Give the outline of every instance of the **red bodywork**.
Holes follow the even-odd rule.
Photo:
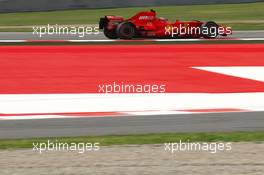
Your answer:
[[[157,18],[155,10],[150,10],[152,11],[141,12],[132,17],[128,19],[124,19],[123,17],[113,16],[106,16],[100,20],[99,27],[100,25],[100,29],[104,29],[106,31],[111,31],[116,34],[118,25],[125,22],[131,23],[134,27],[136,29],[136,33],[135,37],[150,38],[199,38],[205,36],[201,33],[194,31],[202,27],[207,23],[199,21],[190,21],[186,22],[177,20],[174,22],[170,22],[164,18]],[[230,28],[217,24],[218,28],[221,28],[221,33],[216,34],[219,35],[226,36],[232,34],[231,28]],[[190,31],[185,33],[183,30]],[[210,38],[215,38],[214,36]]]

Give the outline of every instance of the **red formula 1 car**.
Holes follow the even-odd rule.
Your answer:
[[[99,27],[101,29],[103,29],[105,36],[111,39],[118,39],[118,38],[122,39],[143,38],[203,38],[216,38],[218,35],[225,36],[232,34],[232,28],[219,25],[212,21],[207,22],[195,21],[191,21],[187,22],[176,20],[176,22],[168,22],[168,20],[164,18],[157,18],[155,10],[151,10],[146,12],[140,12],[134,16],[128,19],[124,19],[123,17],[115,16],[107,16],[100,18]]]

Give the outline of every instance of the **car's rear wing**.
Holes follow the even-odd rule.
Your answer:
[[[99,29],[104,29],[104,28],[107,24],[108,23],[108,19],[105,17],[101,18],[100,17],[99,25]]]
[[[106,26],[107,26],[110,21],[119,22],[125,21],[124,20],[124,18],[123,17],[115,16],[106,16],[101,18],[100,17],[99,25],[99,29],[104,29],[105,27]]]

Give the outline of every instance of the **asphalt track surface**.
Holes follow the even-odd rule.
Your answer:
[[[21,138],[44,137],[76,136],[101,135],[107,135],[112,134],[116,135],[133,134],[153,133],[196,132],[214,132],[249,131],[264,131],[264,112],[248,112],[244,113],[226,113],[204,114],[199,114],[169,115],[135,116],[113,117],[86,118],[62,119],[25,120],[0,121],[0,138]]]
[[[86,35],[83,37],[79,37],[82,35],[65,35],[67,34],[61,35],[44,35],[41,37],[38,35],[28,32],[0,32],[0,40],[102,40],[107,39],[104,35],[103,33],[96,34],[92,34]],[[258,30],[260,31],[235,31],[234,30],[233,35],[226,37],[229,38],[259,38],[264,37],[264,31],[262,30]]]
[[[90,47],[67,47],[67,49],[60,47],[37,47],[32,51],[30,46],[26,47],[11,47],[5,46],[1,48],[0,66],[1,84],[0,91],[5,94],[16,93],[73,93],[97,92],[96,86],[99,82],[112,81],[122,81],[124,77],[119,71],[126,72],[126,77],[131,81],[138,81],[142,82],[158,77],[161,81],[170,75],[167,83],[171,89],[168,89],[169,92],[214,92],[212,93],[225,92],[249,91],[256,92],[263,91],[264,87],[263,83],[234,77],[228,77],[221,75],[205,72],[189,68],[189,66],[230,65],[240,66],[247,65],[255,66],[259,65],[263,65],[263,59],[259,59],[263,54],[263,45],[245,45],[201,46],[189,46],[157,46],[158,48],[167,47],[163,51],[152,49],[156,46],[125,46],[121,49],[122,62],[120,58],[110,57],[105,58],[110,53],[101,49],[111,49],[112,56],[121,51],[117,46],[111,46],[112,48],[100,46]],[[264,112],[246,112],[241,113],[201,114],[132,116],[114,117],[59,119],[27,120],[18,120],[0,121],[0,138],[48,137],[55,136],[103,135],[108,134],[125,134],[148,133],[177,132],[199,132],[228,131],[264,131]],[[146,62],[143,58],[151,54],[152,62]],[[192,47],[198,52],[186,52],[186,47]],[[161,59],[157,52],[162,53],[168,53]],[[135,53],[134,48],[128,47],[140,47],[139,52]],[[173,55],[174,51],[178,54],[177,58]],[[37,57],[38,59],[31,60],[32,56]],[[114,66],[118,66],[111,69],[106,66]],[[123,57],[134,61],[123,60]],[[152,68],[160,68],[159,72]],[[124,57],[127,53],[131,57]],[[90,81],[95,84],[86,84]],[[232,82],[232,86],[226,84]],[[146,66],[148,67],[141,67],[137,65]],[[164,62],[165,57],[168,61]],[[48,53],[45,49],[49,49]],[[13,59],[12,63],[9,59]],[[174,68],[178,65],[178,69]]]

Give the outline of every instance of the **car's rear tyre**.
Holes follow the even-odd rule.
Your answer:
[[[107,30],[105,27],[104,30],[104,34],[107,38],[112,39],[117,39],[118,37],[115,30]]]
[[[131,38],[135,37],[136,32],[136,28],[135,27],[132,23],[128,22],[122,22],[124,23],[120,23],[117,27],[116,30],[117,36],[121,39],[133,39]]]
[[[219,26],[214,22],[212,21],[210,21],[205,23],[201,26],[202,36],[205,38],[209,39],[216,38],[218,35],[218,30]]]

